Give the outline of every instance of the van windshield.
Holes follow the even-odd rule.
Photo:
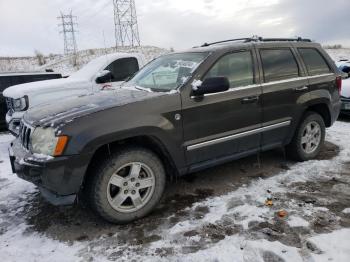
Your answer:
[[[166,55],[158,58],[151,62],[138,72],[130,81],[126,83],[126,86],[133,86],[137,88],[142,88],[149,89],[153,91],[165,92],[177,89],[187,81],[191,77],[193,73],[197,68],[207,57],[209,53],[205,52],[199,53],[179,53]]]

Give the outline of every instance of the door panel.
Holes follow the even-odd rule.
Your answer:
[[[285,144],[296,125],[301,115],[304,110],[303,105],[308,99],[309,94],[308,89],[308,81],[303,68],[295,56],[294,50],[287,45],[285,47],[273,48],[258,48],[260,65],[263,69],[263,79],[261,100],[263,109],[263,126],[275,125],[276,128],[267,129],[262,134],[262,144],[263,150]]]
[[[268,125],[286,122],[290,123],[277,128],[263,132],[262,137],[262,145],[265,147],[272,147],[278,145],[282,145],[288,136],[292,127],[296,124],[294,120],[300,119],[301,115],[303,112],[303,104],[309,95],[308,91],[308,79],[302,76],[299,80],[293,79],[288,81],[263,84],[263,93],[261,97],[263,108],[263,122],[265,126]]]
[[[240,153],[249,150],[258,148],[260,143],[260,133],[249,134],[245,132],[261,127],[261,107],[258,102],[250,103],[242,103],[242,99],[253,96],[259,96],[261,92],[260,86],[256,85],[249,88],[227,92],[210,96],[205,96],[202,101],[188,100],[183,106],[183,112],[185,148],[188,162],[190,164],[197,163],[212,159]],[[210,140],[214,143],[209,144]],[[239,134],[241,136],[233,136]]]
[[[242,51],[233,53],[226,54],[220,58],[216,62],[205,75],[202,80],[208,77],[223,76],[229,79],[231,88],[225,92],[204,95],[203,97],[191,97],[185,93],[182,98],[183,106],[184,145],[188,164],[192,165],[231,156],[252,150],[258,150],[260,145],[260,133],[251,131],[261,127],[261,122],[262,112],[259,97],[261,93],[261,86],[253,83],[256,81],[254,75],[254,57],[250,51]],[[250,56],[252,60],[248,61]]]

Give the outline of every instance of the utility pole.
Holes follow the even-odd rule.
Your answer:
[[[116,48],[129,46],[130,47],[140,46],[140,41],[138,27],[136,10],[135,1],[133,0],[113,0],[114,8],[115,37],[115,42]]]
[[[77,52],[77,46],[75,34],[77,32],[75,29],[77,26],[77,22],[76,24],[77,17],[72,15],[72,11],[68,14],[63,14],[61,11],[61,16],[57,17],[57,19],[59,19],[61,23],[60,22],[59,26],[61,29],[60,33],[63,34],[64,42],[64,54],[67,55],[72,55],[76,56]]]

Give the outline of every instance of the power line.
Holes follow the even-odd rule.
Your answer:
[[[115,37],[116,44],[116,48],[120,47],[131,46],[131,47],[140,46],[140,41],[138,27],[136,10],[135,1],[133,0],[113,0],[114,8]]]
[[[58,25],[63,29],[59,32],[63,34],[64,42],[64,54],[67,55],[76,55],[77,53],[77,46],[75,34],[77,32],[75,29],[77,26],[77,22],[76,24],[77,17],[72,15],[72,11],[68,14],[63,14],[61,11],[61,16],[57,17],[57,18],[62,22]]]

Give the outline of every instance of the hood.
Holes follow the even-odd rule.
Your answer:
[[[24,120],[32,126],[57,126],[61,124],[69,122],[77,118],[110,108],[124,105],[148,99],[158,96],[165,95],[165,93],[144,91],[144,90],[119,89],[118,91],[104,91],[66,99],[62,102],[45,104],[29,109],[24,116]]]
[[[40,92],[44,89],[56,89],[63,86],[74,85],[86,82],[86,80],[82,79],[72,78],[68,77],[70,78],[64,78],[48,80],[33,82],[22,84],[12,86],[7,88],[3,91],[3,95],[6,97],[17,99],[29,94],[35,94],[36,92]]]
[[[348,98],[350,98],[350,78],[346,79],[345,78],[342,82],[342,85],[341,96]]]

